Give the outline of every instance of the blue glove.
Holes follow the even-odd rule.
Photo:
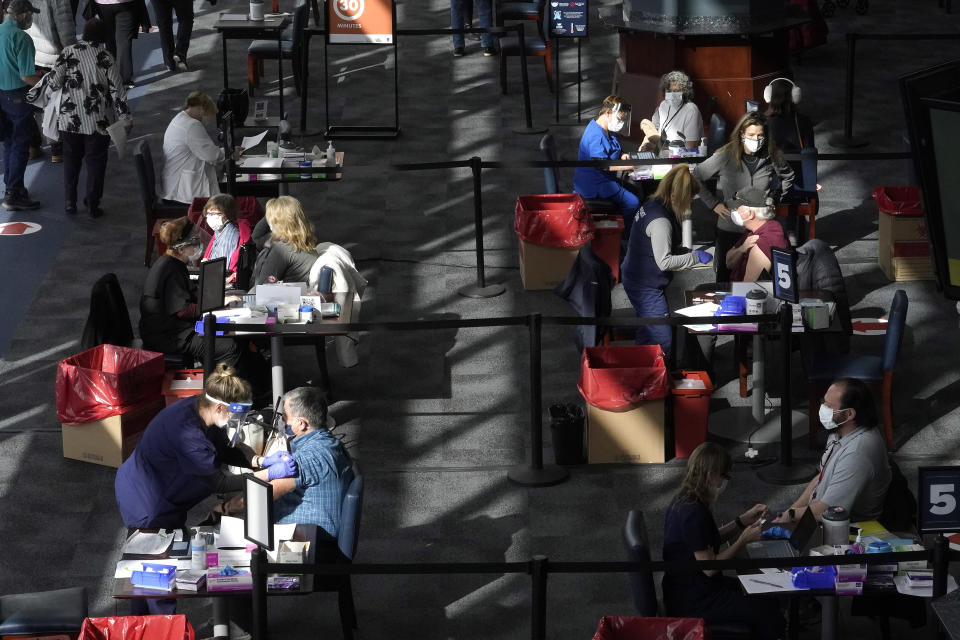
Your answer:
[[[701,264],[708,264],[714,258],[707,251],[701,250],[697,249],[699,250],[695,250],[695,255],[696,253],[698,259]]]
[[[274,453],[261,459],[260,464],[260,468],[267,468],[281,461],[284,456],[289,457],[290,453],[284,450],[282,450]]]
[[[789,539],[791,535],[791,531],[778,525],[776,525],[762,532],[762,537],[766,539]]]
[[[286,458],[268,467],[268,480],[271,480],[298,475],[298,468],[296,463],[292,457],[288,455]]]

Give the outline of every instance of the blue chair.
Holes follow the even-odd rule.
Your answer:
[[[896,290],[889,312],[884,346],[882,355],[846,355],[834,356],[818,354],[807,354],[804,358],[804,367],[808,380],[808,406],[811,433],[818,428],[818,418],[815,410],[823,393],[834,380],[846,377],[858,379],[879,389],[882,417],[888,451],[895,451],[892,405],[892,390],[893,374],[905,327],[908,308],[908,299],[904,290]]]
[[[498,26],[504,26],[505,21],[534,20],[537,27],[536,31],[525,28],[524,33],[525,52],[527,56],[539,56],[543,58],[547,83],[550,93],[554,92],[552,61],[552,43],[543,30],[543,22],[544,13],[547,9],[545,0],[540,0],[536,2],[504,2],[498,6],[496,20]],[[499,49],[499,73],[501,92],[507,95],[506,62],[507,56],[519,56],[521,52],[515,33],[511,32],[500,37]]]
[[[83,621],[87,616],[88,610],[86,589],[81,586],[50,591],[0,596],[0,636],[60,636],[65,635],[74,638],[79,634]]]
[[[547,133],[540,140],[541,160],[554,164],[549,167],[544,167],[544,194],[550,194],[561,193],[559,182],[557,163],[558,159],[555,140],[552,134]],[[611,200],[606,198],[584,198],[588,210],[592,215],[611,214],[620,215],[619,206]]]
[[[281,44],[281,54],[283,60],[291,60],[296,91],[300,95],[306,70],[302,68],[303,57],[304,30],[308,22],[309,14],[309,4],[305,1],[300,1],[295,8],[292,28],[284,34]],[[253,40],[248,48],[248,80],[250,93],[259,86],[259,81],[263,71],[263,60],[276,60],[278,56],[278,49],[276,40]]]
[[[713,113],[711,117],[707,137],[707,151],[710,156],[719,148],[727,143],[726,123],[725,119],[717,113]]]
[[[817,188],[818,154],[816,147],[807,147],[800,150],[801,159],[799,164],[792,163],[797,174],[795,185],[788,197],[777,206],[777,217],[794,216],[799,228],[799,217],[804,215],[807,219],[807,239],[815,239],[815,223],[819,208],[819,200]],[[798,228],[798,237],[801,235]]]
[[[646,526],[642,510],[634,509],[629,512],[622,531],[622,536],[629,562],[651,562]],[[659,607],[652,573],[649,569],[628,573],[635,608],[640,615],[646,617],[655,617],[659,615]],[[739,638],[751,638],[750,629],[746,624],[725,623],[709,625],[711,637],[719,640]]]

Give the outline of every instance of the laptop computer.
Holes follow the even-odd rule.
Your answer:
[[[818,523],[810,509],[806,509],[803,515],[788,540],[764,540],[748,543],[746,550],[749,558],[754,559],[794,557],[800,557],[808,546],[814,534],[818,528]]]

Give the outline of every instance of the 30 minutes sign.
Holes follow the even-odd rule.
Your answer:
[[[390,44],[394,43],[393,22],[393,0],[327,0],[327,13],[328,39],[331,44]]]

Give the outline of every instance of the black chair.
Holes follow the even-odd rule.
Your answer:
[[[710,119],[710,123],[707,138],[707,149],[708,155],[712,155],[715,151],[727,142],[726,122],[724,118],[717,113],[713,113]]]
[[[643,511],[634,508],[628,514],[623,528],[622,536],[629,562],[650,562],[651,558]],[[641,616],[650,617],[658,616],[660,607],[657,598],[652,572],[646,569],[628,574],[635,607]],[[709,626],[712,638],[719,640],[749,639],[751,635],[749,626],[740,624],[714,624]]]
[[[546,0],[538,0],[531,2],[525,2],[510,0],[497,2],[496,9],[496,24],[501,27],[508,21],[514,21],[527,20],[536,22],[537,32],[541,39],[546,39],[543,27]]]
[[[552,167],[544,167],[544,193],[549,194],[561,193],[558,176],[558,159],[555,140],[552,134],[548,133],[542,137],[540,142],[541,158],[544,162],[554,163]],[[584,198],[588,211],[593,215],[619,214],[619,206],[611,200],[603,198]]]
[[[309,14],[309,5],[306,1],[302,1],[295,7],[292,27],[289,32],[284,34],[281,44],[281,51],[282,59],[291,61],[296,92],[299,96],[302,90],[304,71],[302,63],[304,59],[303,52],[304,30],[308,22]],[[278,56],[278,49],[276,40],[253,40],[248,48],[248,76],[249,90],[252,94],[253,90],[259,86],[260,77],[263,73],[263,60],[276,60]]]
[[[73,638],[79,635],[83,621],[88,615],[87,595],[84,586],[32,593],[0,595],[0,636],[5,637],[21,636],[30,637],[67,635]]]
[[[152,253],[154,245],[154,228],[158,222],[187,215],[188,206],[181,204],[173,205],[161,202],[157,196],[155,167],[150,149],[149,142],[144,138],[134,153],[134,159],[142,201],[144,206],[146,239],[145,246],[144,265],[148,267],[152,264]]]

